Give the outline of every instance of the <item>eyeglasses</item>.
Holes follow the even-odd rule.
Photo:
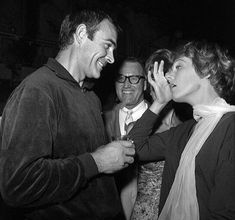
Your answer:
[[[126,79],[128,79],[129,83],[134,84],[138,84],[141,79],[145,79],[145,78],[144,76],[136,75],[127,76],[120,74],[117,79],[116,81],[120,83],[125,83]]]

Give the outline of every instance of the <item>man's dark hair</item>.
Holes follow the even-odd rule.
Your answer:
[[[94,34],[99,28],[99,24],[104,20],[106,19],[111,23],[113,24],[117,31],[119,31],[119,28],[114,20],[107,14],[103,11],[99,10],[81,10],[83,11],[76,12],[66,15],[61,25],[59,37],[59,49],[62,50],[73,43],[73,36],[76,31],[77,27],[81,24],[87,25],[86,26],[88,37],[89,39],[93,40]]]

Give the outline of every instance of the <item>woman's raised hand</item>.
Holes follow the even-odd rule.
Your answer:
[[[158,62],[155,62],[154,64],[154,68],[153,72],[149,71],[148,74],[148,81],[153,88],[156,95],[156,100],[153,101],[156,102],[160,104],[165,104],[169,102],[172,98],[172,94],[170,86],[167,80],[164,75],[163,69],[164,63],[163,59],[160,63],[159,65]]]

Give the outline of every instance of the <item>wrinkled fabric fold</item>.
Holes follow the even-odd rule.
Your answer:
[[[199,208],[196,194],[195,171],[195,158],[196,156],[207,139],[212,132],[223,115],[224,114],[231,111],[235,111],[235,106],[232,106],[226,103],[224,99],[216,98],[211,105],[197,105],[193,107],[193,111],[194,117],[197,122],[194,131],[185,147],[185,148],[181,156],[180,162],[176,173],[174,181],[164,206],[158,220],[199,220]]]

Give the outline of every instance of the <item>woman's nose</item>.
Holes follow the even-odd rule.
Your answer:
[[[166,77],[167,81],[171,81],[174,77],[173,76],[172,71],[167,72],[165,75],[165,79]]]

